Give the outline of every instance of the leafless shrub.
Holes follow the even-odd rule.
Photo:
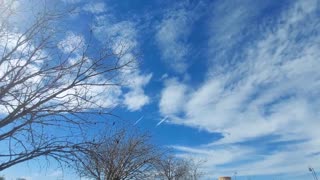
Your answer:
[[[168,180],[197,180],[203,175],[201,171],[199,169],[201,165],[202,161],[196,161],[190,158],[179,158],[170,154],[166,154],[168,155],[163,156],[158,162],[156,166],[157,171],[156,176],[157,179]]]
[[[81,176],[98,180],[139,180],[153,177],[153,175],[155,164],[158,160],[161,154],[158,148],[150,143],[149,142],[149,136],[144,134],[128,132],[130,131],[127,129],[122,129],[109,136],[102,137],[97,144],[91,146],[87,152],[85,153],[78,154],[78,159],[75,164],[77,170]]]

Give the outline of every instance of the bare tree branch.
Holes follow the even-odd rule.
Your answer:
[[[72,160],[69,155],[79,151],[87,151],[88,147],[95,144],[89,141],[84,141],[82,136],[90,126],[98,123],[101,121],[85,117],[85,115],[97,115],[103,117],[107,115],[111,115],[109,107],[101,97],[121,85],[121,81],[118,75],[120,70],[129,66],[135,59],[123,61],[124,50],[117,54],[107,49],[97,47],[92,44],[90,38],[87,44],[83,38],[79,45],[65,51],[61,45],[61,35],[56,26],[67,14],[63,12],[52,12],[46,9],[37,15],[29,26],[19,31],[10,23],[10,18],[15,15],[12,7],[13,3],[5,3],[0,0],[0,141],[1,147],[8,147],[0,152],[0,171],[6,169],[19,163],[39,157],[50,157],[62,162],[68,162]]]
[[[99,180],[123,180],[134,179],[138,180],[145,179],[153,175],[155,164],[161,156],[159,149],[155,146],[149,143],[149,136],[142,134],[134,133],[130,133],[126,130],[122,129],[107,137],[106,136],[99,140],[99,143],[93,144],[88,152],[77,155],[78,159],[75,165],[78,172],[82,176]]]

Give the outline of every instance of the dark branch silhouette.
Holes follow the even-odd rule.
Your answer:
[[[107,137],[105,136],[101,138],[97,144],[92,145],[86,153],[77,154],[78,159],[76,162],[75,167],[81,176],[98,180],[137,180],[146,179],[154,176],[155,169],[155,165],[158,161],[161,155],[159,148],[149,143],[149,136],[144,134],[134,133],[130,133],[128,129],[122,129]]]
[[[56,27],[70,11],[56,11],[52,12],[47,9],[37,14],[27,26],[21,29],[15,27],[9,20],[15,16],[11,3],[6,4],[0,0],[0,143],[1,147],[0,158],[0,171],[25,161],[44,156],[53,158],[61,162],[68,162],[70,158],[69,154],[79,151],[84,151],[94,143],[89,140],[85,140],[84,135],[90,126],[101,122],[90,117],[90,114],[102,116],[111,115],[110,110],[116,104],[106,105],[101,95],[105,97],[120,85],[119,70],[129,66],[135,59],[124,61],[122,57],[125,53],[125,49],[116,54],[111,50],[105,47],[99,48],[92,43],[90,38],[86,41],[80,38],[76,44],[68,45],[68,41],[61,43],[61,31]]]

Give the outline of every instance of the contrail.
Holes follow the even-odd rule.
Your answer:
[[[160,125],[165,121],[167,120],[168,116],[166,116],[166,117],[161,120],[161,121],[157,123],[156,127]]]
[[[134,126],[140,122],[144,117],[145,116],[141,116],[134,124]]]

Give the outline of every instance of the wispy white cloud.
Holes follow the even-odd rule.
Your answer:
[[[183,158],[192,158],[198,160],[205,160],[201,167],[203,171],[208,172],[207,176],[211,178],[226,175],[232,175],[235,171],[241,176],[246,176],[268,174],[283,174],[283,173],[295,175],[307,172],[308,165],[316,165],[320,158],[316,156],[306,155],[305,148],[319,148],[319,146],[314,146],[307,143],[302,143],[300,144],[291,146],[290,148],[286,148],[275,152],[266,152],[262,153],[258,151],[253,147],[231,144],[225,144],[221,146],[216,146],[198,147],[194,148],[179,146],[173,146],[173,148],[182,152],[179,156]]]
[[[182,109],[184,102],[185,98],[186,99],[185,95],[187,92],[187,86],[178,82],[176,79],[168,79],[170,80],[166,80],[165,87],[162,91],[161,96],[160,102],[159,104],[160,112],[165,115],[170,115],[179,113]]]
[[[63,172],[60,170],[56,170],[51,172],[47,175],[49,176],[54,177],[60,178],[58,177],[63,177]]]
[[[73,32],[67,32],[67,34],[65,38],[61,41],[58,44],[58,48],[62,50],[65,53],[70,53],[74,51],[82,51],[85,45],[85,41],[83,37],[84,36],[74,34]],[[78,52],[74,52],[76,53]]]
[[[135,111],[139,110],[144,106],[150,103],[150,98],[146,95],[144,90],[145,86],[149,83],[152,77],[152,73],[146,74],[142,73],[139,67],[138,59],[136,59],[136,52],[139,48],[139,44],[137,40],[138,36],[138,32],[136,24],[130,21],[114,21],[113,15],[105,14],[103,15],[96,16],[96,23],[93,27],[95,35],[99,40],[103,42],[107,42],[113,52],[117,54],[121,55],[120,61],[124,63],[132,61],[134,62],[130,64],[133,68],[125,68],[120,70],[120,78],[124,87],[129,91],[123,94],[123,104],[130,111]]]
[[[290,172],[301,172],[310,164],[316,166],[315,160],[319,160],[319,156],[308,156],[314,152],[320,151],[320,147],[315,143],[319,141],[320,134],[318,133],[320,105],[319,97],[320,75],[318,69],[320,62],[319,44],[318,27],[319,22],[314,16],[317,1],[297,1],[281,14],[280,18],[273,20],[273,28],[262,24],[257,33],[246,47],[241,47],[241,51],[234,50],[232,58],[236,60],[232,63],[228,62],[228,66],[218,62],[208,69],[208,75],[205,81],[198,88],[176,81],[173,87],[184,87],[182,95],[174,95],[180,98],[171,104],[174,111],[161,109],[161,103],[165,102],[173,94],[177,93],[177,88],[171,88],[166,84],[160,100],[160,111],[164,117],[168,116],[172,123],[182,124],[224,134],[223,138],[208,145],[212,148],[219,146],[225,146],[222,152],[216,151],[211,154],[197,153],[208,158],[215,155],[224,158],[216,164],[206,163],[211,170],[219,172],[223,169],[230,171],[240,170],[246,174],[254,174]],[[275,153],[258,152],[257,147],[250,145],[235,145],[240,142],[245,144],[250,140],[254,140],[266,136],[278,136],[277,141],[293,141],[300,140],[302,142],[290,143]],[[235,35],[240,36],[241,34],[232,29],[221,29],[221,33],[224,32],[225,37],[217,37],[214,33],[209,41],[210,48],[209,61],[224,61],[212,53],[212,49],[219,50],[214,48],[220,41],[225,49],[239,47],[231,42]],[[216,22],[215,26],[219,27],[219,22],[224,22],[226,27],[238,22],[246,11],[236,9]],[[208,151],[207,147],[192,149],[177,148],[191,154],[195,151]],[[250,154],[243,153],[238,156],[228,149],[237,147],[239,152],[246,152],[249,146]],[[251,165],[235,164],[238,160],[249,161]],[[246,17],[239,22],[251,21]],[[232,51],[224,51],[221,53],[232,53]],[[218,165],[226,165],[220,169]],[[250,158],[255,156],[255,161]],[[277,140],[272,139],[270,143]],[[226,150],[228,155],[224,156]],[[306,148],[307,143],[310,147]]]
[[[239,1],[226,0],[224,1],[215,1],[208,7],[212,9],[211,14],[210,12],[211,17],[208,23],[208,33],[209,37],[208,42],[209,46],[208,49],[208,53],[209,63],[222,65],[227,66],[231,65],[240,59],[230,57],[230,54],[232,54],[236,51],[242,51],[242,48],[247,45],[242,46],[242,44],[250,43],[250,39],[246,38],[254,33],[253,29],[257,28],[255,21],[260,12],[264,12],[268,6],[272,1],[253,1],[249,0]]]
[[[185,72],[188,66],[187,61],[187,56],[190,48],[187,42],[188,36],[191,30],[190,25],[192,22],[191,16],[192,16],[190,12],[183,8],[174,8],[166,13],[161,22],[156,28],[156,36],[155,34],[156,41],[162,53],[162,57],[172,69],[176,72],[182,73]]]
[[[90,3],[86,4],[83,8],[83,10],[89,12],[93,14],[98,14],[103,13],[107,10],[106,7],[105,3],[101,2],[97,2],[95,3]]]
[[[144,75],[135,74],[134,73],[132,78],[130,78],[131,83],[130,81],[129,87],[130,91],[124,95],[124,103],[130,111],[135,111],[141,109],[141,107],[142,107],[150,102],[150,100],[148,96],[146,95],[145,94],[143,89],[146,84],[148,84],[152,76],[151,74],[143,76]]]
[[[90,87],[90,91],[86,90],[85,91],[86,87],[74,88],[64,92],[60,95],[60,99],[65,99],[61,97],[63,97],[70,93],[80,92],[85,94],[88,96],[92,97],[91,101],[94,102],[93,108],[99,107],[108,108],[113,108],[121,104],[121,96],[123,92],[120,86],[110,86],[106,88],[102,86],[94,86]],[[82,53],[84,49],[87,45],[83,36],[74,33],[70,31],[66,33],[66,36],[58,44],[58,48],[63,52],[67,54],[71,54],[68,60],[71,64],[75,63],[83,58],[81,53]],[[107,82],[113,84],[115,80],[113,79],[109,79],[101,75],[99,75],[89,81],[94,84],[96,83]],[[72,79],[71,76],[75,75],[78,69],[72,69],[69,76],[65,76],[59,80],[63,83],[67,83]],[[89,57],[85,57],[84,61],[83,66],[91,66],[92,61]],[[77,103],[76,101],[73,103]]]
[[[82,2],[82,0],[60,0],[63,2],[69,4],[76,4]]]
[[[93,27],[94,31],[95,34],[98,39],[103,42],[108,42],[112,49],[115,53],[125,52],[130,53],[130,51],[134,50],[134,48],[138,48],[137,36],[138,34],[137,29],[135,23],[134,23],[130,21],[115,21],[113,16],[108,14],[106,14],[102,15],[96,16],[96,22]]]

